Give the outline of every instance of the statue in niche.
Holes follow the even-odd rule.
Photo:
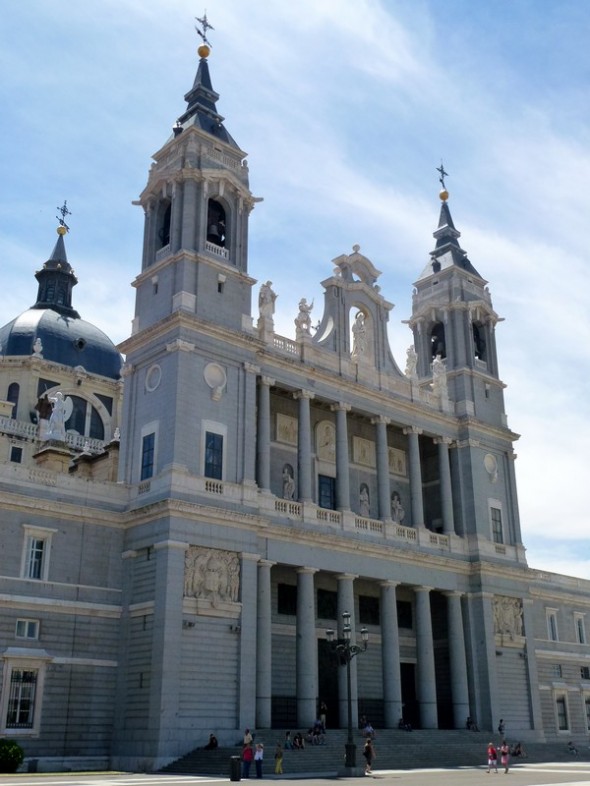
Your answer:
[[[393,521],[397,523],[402,523],[405,516],[405,511],[401,502],[401,498],[399,492],[394,491],[391,496],[391,516]]]
[[[272,320],[275,309],[275,303],[277,295],[275,293],[272,289],[272,281],[268,281],[261,286],[259,294],[259,315],[261,319],[263,318]]]
[[[493,608],[494,626],[494,633],[509,637],[512,641],[523,636],[522,602],[519,598],[515,598],[504,596],[495,596]]]
[[[360,310],[356,315],[354,323],[352,327],[353,339],[353,344],[352,357],[357,359],[364,355],[366,351],[367,342],[366,333],[365,315]]]
[[[235,553],[192,546],[187,551],[185,557],[184,596],[207,599],[215,609],[221,602],[237,602],[239,590],[239,561]]]
[[[369,490],[367,484],[363,483],[360,488],[359,497],[359,511],[361,516],[366,517],[370,517],[370,501]]]
[[[37,337],[34,342],[32,348],[33,349],[32,356],[38,358],[42,358],[43,346],[41,339]]]
[[[299,313],[295,320],[296,331],[298,336],[303,333],[310,334],[311,322],[310,314],[313,308],[313,299],[311,304],[308,304],[306,298],[302,298],[299,303]]]
[[[417,367],[418,357],[414,346],[410,345],[407,350],[406,364],[405,375],[411,379],[417,379]]]
[[[293,500],[295,495],[295,482],[293,476],[293,469],[290,464],[285,464],[283,468],[283,474],[282,472],[283,482],[283,498],[287,500]]]

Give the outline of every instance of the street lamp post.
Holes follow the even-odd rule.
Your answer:
[[[351,674],[350,663],[354,657],[367,650],[368,642],[368,631],[364,626],[361,630],[361,645],[352,642],[352,630],[350,624],[351,615],[346,610],[342,615],[343,624],[342,633],[342,639],[335,640],[335,631],[331,629],[326,630],[326,637],[331,646],[331,651],[338,659],[339,665],[346,665],[347,675],[347,741],[345,747],[345,768],[356,768],[356,747],[353,736],[351,682]]]

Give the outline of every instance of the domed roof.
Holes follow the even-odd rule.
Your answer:
[[[82,366],[86,371],[119,380],[122,363],[122,357],[110,339],[100,329],[79,317],[73,317],[61,314],[49,308],[45,309],[31,308],[20,315],[0,329],[0,339],[3,355],[8,356],[31,356],[34,351],[33,345],[38,338],[41,343],[40,353],[44,359],[56,362],[71,367]]]
[[[68,227],[60,220],[57,242],[49,259],[35,275],[39,283],[37,301],[32,307],[0,329],[1,352],[6,356],[29,356],[33,355],[71,367],[82,366],[86,371],[119,380],[121,374],[122,358],[112,341],[98,328],[82,319],[71,303],[72,290],[78,281],[67,259],[64,240]],[[66,203],[60,212],[65,216]]]

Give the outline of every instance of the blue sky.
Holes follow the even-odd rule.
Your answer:
[[[390,319],[390,344],[401,368],[412,336],[402,321],[410,316],[412,285],[427,261],[439,212],[437,168],[444,159],[452,215],[473,264],[488,281],[495,309],[505,320],[497,328],[498,353],[510,428],[521,434],[516,465],[523,534],[530,566],[590,578],[590,545],[586,485],[590,439],[590,322],[587,293],[590,161],[590,14],[581,0],[502,0],[475,3],[470,0],[295,0],[206,0],[212,31],[211,75],[229,131],[248,155],[252,189],[264,201],[257,205],[250,223],[250,273],[260,282],[271,279],[278,294],[275,330],[292,338],[299,298],[322,302],[320,281],[332,273],[331,260],[357,244],[381,272],[383,295],[396,304]],[[68,256],[81,281],[73,293],[76,308],[118,342],[128,335],[133,311],[132,280],[139,271],[143,218],[132,204],[145,184],[151,156],[168,138],[197,68],[195,18],[205,10],[186,0],[63,0],[59,3],[9,0],[3,8],[0,42],[1,151],[0,232],[3,289],[1,325],[35,302],[34,272],[46,260],[55,242],[56,208],[66,198],[71,211]]]

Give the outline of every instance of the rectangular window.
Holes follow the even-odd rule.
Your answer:
[[[585,703],[585,713],[587,729],[590,731],[590,696],[586,696],[584,701]]]
[[[221,480],[223,473],[223,435],[216,433],[207,431],[205,441],[205,460],[204,475],[209,478]]]
[[[562,666],[559,664],[553,664],[552,669],[552,676],[555,678],[562,678]]]
[[[145,480],[153,477],[154,467],[155,443],[155,433],[153,432],[143,436],[142,442],[141,469],[140,480]]]
[[[337,593],[335,592],[322,589],[317,589],[317,614],[318,618],[326,620],[335,620],[337,616]]]
[[[30,536],[28,540],[28,557],[26,569],[26,578],[39,580],[43,578],[43,564],[46,540],[42,538]]]
[[[548,637],[550,641],[558,641],[557,615],[556,611],[552,610],[547,610],[547,621]]]
[[[584,621],[584,616],[580,614],[575,614],[574,617],[575,621],[576,641],[581,644],[586,644],[585,628]]]
[[[380,621],[380,599],[377,597],[360,595],[359,598],[359,622],[363,625],[379,625]]]
[[[318,505],[323,508],[334,510],[336,506],[335,491],[335,478],[322,475],[318,475]]]
[[[22,447],[12,445],[10,451],[10,461],[14,463],[22,463],[22,457],[23,451]]]
[[[32,640],[38,639],[39,635],[39,621],[27,619],[19,619],[16,621],[15,636],[16,638],[20,638]]]
[[[297,612],[297,585],[278,584],[277,591],[278,597],[277,610],[278,614],[295,616]]]
[[[492,541],[500,544],[504,542],[502,524],[502,512],[499,508],[491,507],[490,510],[492,530]]]
[[[38,674],[37,670],[13,669],[11,673],[7,708],[6,729],[33,729],[34,719],[37,679]]]
[[[563,731],[569,730],[569,724],[567,710],[567,704],[565,696],[557,696],[556,699],[556,709],[558,730]]]
[[[581,679],[588,680],[590,680],[590,667],[588,666],[581,666],[580,671]]]

